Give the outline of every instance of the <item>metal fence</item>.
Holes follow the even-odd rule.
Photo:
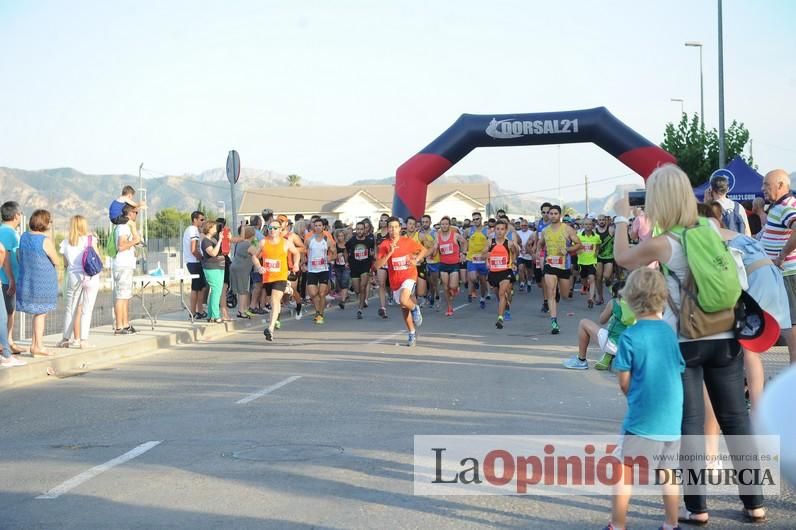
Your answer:
[[[182,267],[182,235],[184,227],[180,226],[171,230],[154,232],[149,230],[151,238],[142,246],[136,247],[137,265],[135,274],[143,274],[160,267],[167,275]],[[114,302],[110,261],[104,254],[104,248],[110,231],[110,227],[96,227],[90,231],[96,234],[101,256],[105,265],[100,275],[100,288],[92,314],[91,327],[110,325],[114,322]],[[63,262],[56,263],[59,286],[56,310],[48,313],[45,322],[45,335],[64,333],[65,293],[65,270]],[[158,284],[147,287],[146,296],[147,307],[151,313],[156,308],[161,314],[183,310],[178,296],[160,297],[161,288]],[[32,317],[18,311],[15,316],[13,335],[15,339],[24,342],[30,338],[32,333]],[[66,217],[52,218],[50,235],[60,256],[60,242],[68,236],[70,218]],[[129,313],[131,321],[145,318],[141,297],[134,297],[130,304]],[[27,226],[27,219],[23,219],[19,229],[20,234]],[[140,288],[135,291],[140,295]]]

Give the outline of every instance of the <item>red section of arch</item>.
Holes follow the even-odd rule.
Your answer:
[[[619,156],[619,160],[644,178],[645,181],[656,168],[667,163],[677,164],[677,161],[675,157],[661,148],[656,146],[649,146],[631,150]]]
[[[396,183],[395,192],[407,208],[411,215],[418,218],[424,213],[428,185],[450,168],[453,164],[440,155],[419,153],[415,155],[399,167],[396,173]]]

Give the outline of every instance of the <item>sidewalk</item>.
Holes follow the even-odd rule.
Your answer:
[[[224,336],[239,330],[265,326],[265,315],[218,324],[211,324],[204,321],[192,323],[188,320],[184,310],[159,316],[158,322],[153,331],[148,320],[137,319],[133,324],[137,330],[137,334],[115,336],[111,325],[92,328],[89,341],[94,347],[86,349],[72,348],[56,348],[56,344],[61,340],[61,334],[46,335],[44,341],[46,350],[53,353],[52,357],[31,357],[27,352],[18,356],[28,363],[24,366],[0,368],[0,391],[22,385],[39,382],[48,378],[64,378],[84,373],[110,364],[150,353],[160,349],[180,344],[193,343]],[[19,346],[28,346],[20,341]]]

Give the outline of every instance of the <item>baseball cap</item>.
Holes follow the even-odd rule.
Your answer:
[[[738,339],[741,345],[749,351],[756,353],[764,353],[774,346],[779,338],[781,333],[780,325],[772,315],[762,309],[756,301],[747,293],[743,291],[742,298],[746,314],[744,320],[743,327],[739,333]]]

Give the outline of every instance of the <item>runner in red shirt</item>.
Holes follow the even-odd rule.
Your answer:
[[[388,221],[388,237],[378,246],[377,257],[374,266],[377,270],[381,267],[387,265],[390,285],[393,290],[393,297],[396,303],[400,304],[405,323],[408,331],[408,339],[407,346],[414,346],[416,341],[416,333],[415,326],[419,327],[422,323],[422,314],[413,295],[418,275],[416,264],[431,251],[412,239],[401,235],[401,224],[398,218],[392,216]]]

